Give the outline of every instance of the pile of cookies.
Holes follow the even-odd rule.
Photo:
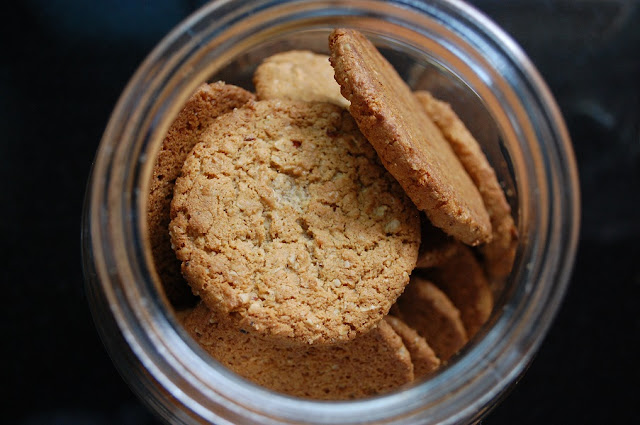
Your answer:
[[[329,37],[330,57],[306,51],[289,51],[266,58],[254,73],[255,94],[223,82],[201,85],[170,127],[157,158],[150,187],[147,221],[153,258],[168,299],[176,309],[185,328],[210,355],[236,373],[262,386],[291,395],[317,399],[350,399],[380,394],[431,374],[457,353],[488,319],[494,305],[490,282],[503,280],[510,272],[518,239],[508,203],[493,171],[478,144],[449,106],[425,92],[412,92],[378,50],[358,31],[337,29]]]

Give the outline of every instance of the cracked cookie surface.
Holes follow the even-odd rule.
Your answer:
[[[415,265],[420,239],[419,215],[415,207],[381,164],[374,150],[360,132],[348,112],[332,104],[271,100],[250,103],[216,120],[188,157],[175,187],[170,232],[175,251],[182,264],[182,272],[195,291],[212,310],[238,314],[243,324],[258,333],[287,339],[291,342],[324,344],[353,339],[379,322],[402,292]]]

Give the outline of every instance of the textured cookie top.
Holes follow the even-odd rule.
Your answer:
[[[300,397],[332,400],[360,398],[380,394],[412,381],[414,376],[411,358],[401,339],[386,322],[381,321],[368,332],[348,342],[330,346],[293,346],[285,344],[278,340],[253,333],[242,327],[236,318],[213,313],[202,302],[183,319],[184,326],[197,342],[214,358],[240,375],[258,384],[273,390]]]
[[[174,192],[170,230],[177,256],[183,262],[182,272],[195,291],[214,310],[237,313],[247,326],[260,333],[308,343],[331,343],[352,338],[367,331],[386,314],[407,283],[417,257],[420,235],[418,212],[397,183],[379,163],[375,152],[361,134],[347,111],[332,104],[274,101],[253,102],[216,120],[186,160]]]
[[[236,108],[255,98],[253,94],[241,88],[221,82],[201,85],[188,100],[171,125],[163,142],[155,162],[148,196],[147,219],[149,240],[156,269],[161,279],[166,295],[172,304],[179,306],[192,302],[193,296],[180,271],[180,264],[172,250],[168,230],[170,219],[170,207],[175,181],[179,175],[184,161],[202,133],[215,118]]]
[[[492,229],[492,240],[479,248],[484,257],[486,270],[491,278],[499,280],[505,278],[511,271],[515,255],[517,243],[517,231],[511,214],[511,210],[494,170],[489,163],[479,144],[447,102],[436,100],[428,91],[418,91],[415,95],[426,112],[440,129],[477,187],[481,195],[491,221]]]
[[[376,149],[384,165],[399,182],[416,205],[427,214],[432,223],[449,234],[470,245],[475,245],[491,240],[491,224],[480,194],[439,130],[423,110],[411,91],[391,65],[363,35],[354,30],[336,29],[329,37],[330,59],[343,95],[351,102],[350,111],[362,132]]]
[[[334,72],[329,62],[329,56],[314,53],[309,51],[294,50],[274,55],[267,58],[256,69],[253,80],[258,98],[262,100],[271,99],[282,99],[325,102],[332,103],[345,108],[349,106],[349,102],[341,95],[339,86],[334,79]]]

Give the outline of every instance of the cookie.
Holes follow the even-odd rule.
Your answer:
[[[253,102],[216,120],[188,157],[174,191],[170,232],[177,256],[182,262],[182,272],[194,290],[212,309],[226,313],[235,312],[241,317],[244,325],[259,333],[302,343],[328,344],[351,339],[367,331],[384,316],[403,290],[415,265],[420,239],[419,212],[380,163],[374,150],[362,135],[347,111],[332,104],[272,100]]]
[[[349,102],[341,95],[339,86],[334,79],[334,72],[329,62],[328,56],[307,51],[297,50],[281,53],[268,57],[259,65],[254,74],[254,83],[259,100],[274,99],[282,99],[325,102],[332,103],[345,108],[349,107]]]
[[[411,282],[407,287],[404,294],[400,297],[397,303],[400,318],[409,326],[416,330],[419,335],[423,336],[439,358],[444,362],[448,360],[464,346],[468,340],[466,331],[462,321],[460,312],[446,295],[431,282],[416,276],[412,276]]]
[[[469,338],[473,337],[489,317],[493,308],[493,297],[491,289],[482,267],[469,247],[459,244],[458,253],[450,258],[442,266],[424,271],[425,276],[440,288],[460,311],[462,321]]]
[[[452,256],[456,254],[459,243],[454,239],[443,232],[434,226],[426,219],[421,219],[421,244],[419,250],[418,258],[416,264],[416,269],[432,268],[442,265]]]
[[[491,221],[492,231],[492,238],[489,243],[482,245],[479,249],[484,258],[484,264],[490,278],[496,280],[504,279],[511,271],[515,255],[517,243],[517,231],[511,214],[511,210],[494,170],[489,163],[479,144],[449,105],[436,99],[428,91],[419,91],[414,94],[424,109],[445,136],[467,172],[479,190]]]
[[[193,147],[204,130],[215,118],[245,104],[248,101],[254,99],[254,95],[241,88],[221,82],[201,85],[195,93],[191,96],[170,127],[155,162],[148,196],[147,221],[149,240],[155,268],[161,279],[167,298],[175,306],[193,305],[194,298],[189,287],[180,273],[180,264],[172,250],[168,230],[170,219],[170,204],[173,194],[174,183],[179,174],[186,156]]]
[[[439,358],[436,355],[425,339],[400,319],[396,317],[388,315],[384,319],[401,338],[410,355],[414,370],[415,379],[419,379],[428,375],[438,369],[441,363]]]
[[[399,182],[418,208],[425,211],[432,224],[471,246],[487,242],[491,239],[491,224],[480,194],[453,151],[439,130],[424,111],[410,89],[389,63],[363,35],[354,30],[338,29],[332,32],[329,39],[330,59],[343,95],[351,103],[350,111],[362,132],[375,148],[384,165]]]
[[[301,347],[284,344],[279,340],[257,334],[243,327],[236,318],[214,313],[201,302],[184,320],[184,327],[207,352],[225,366],[241,376],[267,388],[293,396],[308,398],[333,400],[363,398],[386,392],[413,381],[414,375],[410,356],[401,339],[385,321],[381,321],[367,333],[348,342],[330,346],[305,346]]]

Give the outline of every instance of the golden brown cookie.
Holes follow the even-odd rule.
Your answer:
[[[351,339],[367,331],[384,316],[403,290],[415,265],[420,238],[419,214],[397,183],[379,163],[376,153],[360,132],[347,111],[332,104],[271,100],[250,103],[216,120],[186,160],[175,188],[170,229],[177,256],[183,262],[182,271],[196,293],[213,309],[223,312],[235,312],[243,318],[244,325],[260,333],[307,343],[331,343]]]
[[[491,221],[492,229],[492,238],[490,242],[480,247],[480,251],[483,255],[486,269],[490,278],[500,280],[506,277],[510,272],[513,265],[517,243],[517,232],[508,202],[496,176],[494,169],[490,165],[479,144],[463,123],[448,104],[434,98],[428,91],[418,91],[415,95],[425,110],[442,132],[452,147],[467,172],[479,190]]]
[[[254,83],[259,100],[274,99],[282,99],[325,102],[332,103],[345,108],[349,106],[349,102],[341,95],[339,86],[334,79],[334,72],[329,62],[328,56],[307,51],[297,50],[280,53],[266,58],[257,68],[254,75]]]
[[[459,311],[444,293],[429,281],[413,275],[404,293],[397,302],[399,317],[426,339],[427,343],[432,347],[438,357],[445,362],[465,345],[468,339]]]
[[[488,281],[480,264],[475,257],[471,249],[459,243],[459,248],[457,254],[453,256],[442,266],[425,271],[425,276],[440,288],[460,311],[461,318],[469,338],[473,337],[489,317],[493,308],[493,295]]]
[[[384,165],[399,182],[418,208],[424,211],[434,225],[467,244],[475,245],[489,241],[491,236],[490,220],[478,191],[440,131],[426,114],[409,88],[389,63],[365,37],[355,30],[337,29],[330,34],[329,44],[331,55],[330,59],[343,95],[351,102],[350,111],[361,130],[377,151]]]
[[[434,226],[427,220],[423,218],[421,221],[421,242],[416,267],[418,269],[430,268],[439,266],[443,264],[452,256],[457,252],[458,242]]]
[[[414,369],[415,378],[419,379],[428,375],[438,369],[441,363],[439,358],[435,354],[433,349],[428,345],[427,341],[414,330],[397,317],[387,315],[384,319],[400,337],[403,343],[409,352]]]
[[[148,199],[147,220],[149,239],[154,263],[169,301],[176,306],[192,305],[194,298],[189,287],[180,273],[180,264],[172,250],[168,230],[170,219],[170,204],[173,194],[174,183],[179,174],[186,156],[196,143],[200,135],[215,118],[236,108],[255,98],[254,95],[241,88],[221,82],[201,85],[195,93],[191,96],[170,127],[159,151],[153,171]]]
[[[410,356],[401,339],[386,322],[382,321],[367,333],[348,342],[330,346],[290,346],[279,340],[259,335],[243,327],[237,319],[212,312],[201,302],[184,320],[184,327],[208,353],[224,365],[245,378],[270,389],[298,397],[334,400],[367,397],[389,391],[413,380],[414,374]]]

